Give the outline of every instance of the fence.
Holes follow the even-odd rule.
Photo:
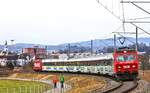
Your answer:
[[[50,89],[47,85],[43,85],[37,86],[38,85],[34,86],[23,86],[11,88],[2,88],[1,86],[0,91],[0,93],[45,93],[43,92],[47,93],[45,92]]]
[[[144,87],[141,89],[142,90],[137,93],[150,93],[150,85],[146,86],[148,87]]]

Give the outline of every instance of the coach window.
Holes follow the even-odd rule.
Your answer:
[[[76,66],[76,61],[74,61],[73,64],[73,66]]]
[[[113,63],[113,59],[110,60],[110,65],[114,64]]]
[[[80,65],[83,66],[84,66],[84,64],[81,60]]]
[[[77,66],[77,62],[75,60],[74,65],[75,66]]]
[[[68,66],[68,62],[64,63],[67,65],[65,66]]]
[[[89,66],[89,62],[88,63],[87,61],[86,66]]]
[[[99,66],[99,62],[98,63],[97,61],[96,66]]]
[[[47,63],[43,63],[44,66],[48,66],[48,64]]]
[[[101,61],[98,61],[98,64],[101,65]]]
[[[64,62],[60,62],[59,65],[59,66],[63,66],[64,64]]]
[[[54,63],[53,62],[49,63],[53,66],[54,66]]]
[[[87,65],[90,66],[91,66],[91,62],[88,62]]]
[[[72,62],[69,62],[69,66],[72,66]]]
[[[70,66],[70,62],[68,62],[67,65]]]
[[[105,62],[106,67],[107,65],[108,67],[109,62],[107,59]]]
[[[89,64],[89,62],[87,61],[85,61],[85,66],[88,66]]]
[[[65,66],[65,62],[62,62],[63,66]]]
[[[99,61],[99,65],[102,65],[102,62],[104,61]]]
[[[73,63],[72,61],[72,66],[77,66],[74,64],[76,64],[75,60]]]
[[[55,62],[53,62],[53,65],[56,66],[58,64]]]
[[[103,68],[101,66],[101,71],[103,71]]]
[[[104,61],[104,66],[106,66],[106,62],[104,60],[103,63]]]
[[[73,61],[72,63],[71,61],[71,66],[75,66],[75,61]]]
[[[61,62],[57,62],[57,66],[61,66]]]
[[[104,66],[104,61],[101,61],[101,65]]]
[[[110,65],[110,60],[106,60],[106,64],[107,66]]]
[[[69,62],[67,62],[67,66],[69,66]]]
[[[113,64],[113,60],[111,58],[109,63],[110,63],[111,66]]]
[[[96,66],[100,65],[99,64],[99,61],[96,61]]]
[[[61,65],[61,62],[56,62],[56,65],[59,66]]]
[[[77,66],[79,66],[79,62],[77,62]]]
[[[76,60],[76,66],[78,66],[78,62]]]
[[[84,61],[82,61],[80,62],[81,66],[84,66]]]

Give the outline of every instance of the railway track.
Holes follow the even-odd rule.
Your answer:
[[[89,93],[127,93],[131,91],[137,87],[138,85],[137,81],[128,81],[122,82],[118,80],[116,80],[113,78],[106,75],[107,76],[103,75],[90,74],[78,73],[70,73],[62,72],[64,73],[60,72],[61,73],[57,72],[32,72],[30,73],[45,74],[53,74],[57,75],[61,74],[75,76],[79,75],[88,76],[94,76],[96,78],[100,78],[100,76],[105,78],[106,83],[107,82],[104,88],[102,89],[98,89],[89,91]]]
[[[100,93],[128,93],[135,89],[138,85],[138,82],[136,81],[124,81],[126,82],[122,82],[120,86],[110,89],[107,90]]]
[[[102,75],[98,75],[92,74],[88,75],[90,74],[71,74],[74,75],[81,75],[92,76],[90,75],[94,76],[92,75],[96,76],[97,79],[99,76],[104,76],[102,77],[107,78],[105,80],[107,83],[103,89],[98,89],[90,91],[88,92],[91,93],[126,93],[130,92],[135,89],[138,85],[138,84],[137,80],[131,81],[127,81],[121,82],[123,81],[116,80],[113,78],[108,76]],[[65,75],[70,75],[70,73],[65,73]],[[57,72],[56,74],[58,74]]]

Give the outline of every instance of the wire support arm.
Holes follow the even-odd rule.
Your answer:
[[[121,1],[121,3],[150,3],[150,1]]]
[[[150,15],[150,12],[147,11],[141,7],[134,3],[132,3],[132,4],[141,10],[145,12]]]
[[[147,34],[150,35],[150,33],[147,31],[146,31],[140,27],[136,25],[133,23],[131,23],[132,25],[138,28]]]
[[[150,23],[150,21],[126,21],[123,23]]]

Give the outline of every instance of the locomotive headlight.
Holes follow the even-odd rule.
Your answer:
[[[131,66],[134,68],[137,66],[133,65]]]
[[[118,66],[118,69],[122,68],[120,67],[122,66]]]
[[[127,53],[127,51],[122,51],[125,53]]]

